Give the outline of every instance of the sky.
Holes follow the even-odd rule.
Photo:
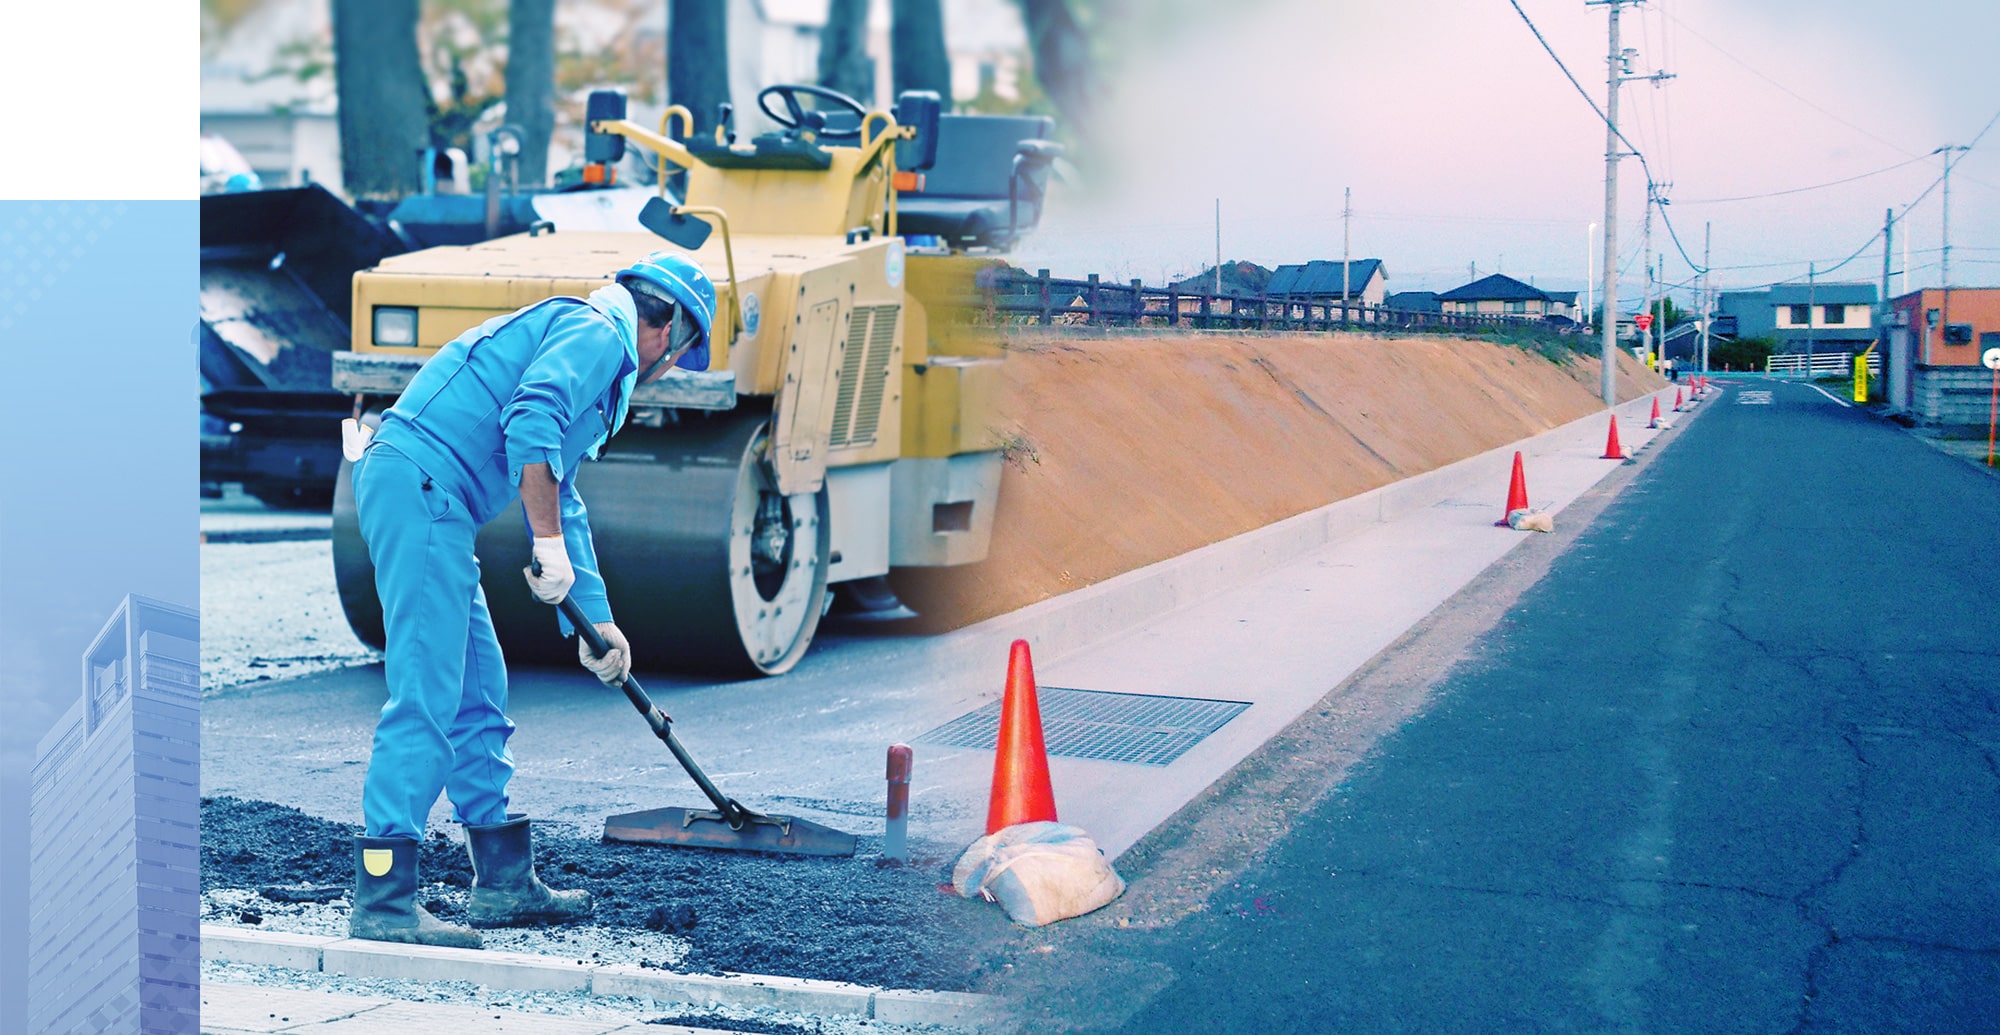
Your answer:
[[[1352,188],[1351,255],[1384,259],[1392,290],[1445,290],[1498,271],[1548,288],[1581,290],[1601,263],[1605,126],[1506,0],[1410,0],[1332,3],[1267,1],[1182,20],[1181,30],[1126,52],[1100,137],[1078,159],[1077,181],[1054,196],[1042,228],[1015,261],[1068,276],[1092,272],[1156,283],[1212,263],[1219,198],[1223,257],[1271,265],[1342,256],[1342,188]],[[1622,46],[1636,49],[1634,74],[1666,69],[1675,79],[1623,85],[1619,123],[1665,190],[1682,255],[1657,219],[1651,236],[1668,284],[1692,284],[1710,223],[1715,287],[1746,288],[1809,276],[1876,283],[1882,274],[1881,242],[1862,246],[1941,176],[1941,145],[1967,145],[2000,111],[2000,88],[1985,50],[2000,33],[2000,5],[1987,0],[1903,0],[1890,16],[1876,0],[1656,0],[1622,9]],[[2000,285],[2000,125],[1956,163],[1951,182],[1952,285]],[[1519,0],[1521,8],[1600,107],[1606,91],[1607,9],[1577,0]],[[1943,191],[1932,190],[1895,229],[1895,267],[1909,247],[1908,288],[1940,284]],[[1642,286],[1646,171],[1626,158],[1619,180],[1620,297],[1629,305]],[[1716,202],[1860,177],[1843,186],[1753,200]]]

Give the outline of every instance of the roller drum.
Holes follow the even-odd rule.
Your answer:
[[[809,646],[825,603],[830,547],[826,492],[778,496],[762,458],[768,414],[693,415],[666,429],[628,428],[618,435],[598,462],[586,463],[576,476],[615,619],[633,645],[636,668],[738,675],[779,674],[794,666]],[[480,530],[476,546],[486,595],[503,651],[510,662],[576,664],[576,641],[559,636],[555,610],[530,596],[521,572],[528,559],[527,532],[518,501]],[[370,567],[354,521],[349,471],[342,468],[335,511],[335,563],[343,605],[359,637],[380,644],[381,619]]]

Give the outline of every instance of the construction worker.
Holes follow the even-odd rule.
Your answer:
[[[591,911],[588,891],[552,891],[535,876],[528,820],[508,812],[509,754],[506,671],[480,583],[474,535],[519,494],[528,526],[526,589],[548,604],[572,595],[612,649],[599,659],[579,640],[579,659],[609,686],[629,673],[629,644],[613,622],[575,478],[578,466],[622,426],[634,388],[662,376],[673,365],[705,370],[716,293],[698,265],[680,254],[656,251],[586,298],[552,298],[482,324],[449,343],[425,364],[364,446],[354,471],[355,501],[384,613],[388,701],[380,714],[363,793],[365,833],[355,839],[356,891],[349,924],[352,937],[462,947],[478,947],[478,932],[438,920],[418,903],[418,851],[428,815],[442,789],[464,827],[475,876],[467,911],[474,927],[565,921]]]

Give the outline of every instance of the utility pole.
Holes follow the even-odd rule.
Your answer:
[[[1880,291],[1880,304],[1877,319],[1878,326],[1883,322],[1888,310],[1893,243],[1894,210],[1885,208],[1883,264]]]
[[[1617,131],[1619,88],[1627,72],[1620,43],[1620,24],[1621,0],[1586,0],[1586,5],[1601,3],[1608,7],[1609,37],[1607,64],[1605,206],[1602,254],[1604,258],[1604,280],[1602,294],[1601,394],[1604,405],[1610,408],[1616,401],[1617,319],[1617,208],[1618,164],[1624,153]]]
[[[1656,365],[1664,366],[1667,358],[1664,353],[1664,344],[1666,327],[1667,293],[1664,284],[1664,254],[1656,258],[1654,282],[1659,288],[1655,303],[1655,311],[1654,328],[1657,335],[1656,342]]]
[[[1970,149],[1964,146],[1947,145],[1940,149],[1944,156],[1942,211],[1943,236],[1941,276],[1943,292],[1942,308],[1940,325],[1947,329],[1944,333],[1949,334],[1951,293],[1950,262],[1951,252],[1950,221],[1950,202],[1951,198],[1950,175],[1954,163],[1953,152],[1963,152]]]
[[[1709,296],[1709,272],[1712,223],[1705,222],[1704,233],[1704,256],[1700,292],[1701,334],[1701,356],[1700,371],[1705,377],[1709,372],[1710,327],[1712,320],[1712,301]]]
[[[1629,153],[1623,150],[1617,128],[1619,88],[1622,83],[1635,79],[1651,79],[1657,82],[1669,77],[1663,70],[1652,76],[1632,76],[1630,68],[1631,55],[1620,46],[1620,15],[1622,7],[1641,0],[1585,0],[1585,6],[1602,6],[1608,8],[1607,99],[1605,109],[1606,129],[1605,222],[1602,252],[1604,259],[1601,395],[1607,408],[1616,402],[1617,313],[1617,189],[1618,161]]]
[[[1213,295],[1221,296],[1221,275],[1222,267],[1220,204],[1219,197],[1215,199],[1215,254]]]
[[[1813,322],[1816,305],[1816,263],[1809,263],[1808,296],[1806,327],[1806,354],[1805,377],[1807,381],[1812,381],[1812,373],[1814,346]]]
[[[1594,252],[1597,224],[1593,222],[1588,225],[1586,236],[1586,263],[1587,267],[1586,288],[1586,303],[1583,312],[1586,316],[1594,312],[1594,296],[1596,273]]]
[[[1653,286],[1654,262],[1650,245],[1650,234],[1653,210],[1654,184],[1649,181],[1647,187],[1647,200],[1642,232],[1642,259],[1645,276],[1641,312],[1650,312],[1653,304],[1652,292]],[[1642,335],[1642,342],[1653,369],[1657,369],[1657,351],[1655,347],[1655,328],[1649,327]]]
[[[1591,224],[1584,231],[1584,316],[1598,312],[1598,301],[1595,294],[1598,289],[1598,224]]]
[[[1351,186],[1345,189],[1343,212],[1343,249],[1341,307],[1341,319],[1345,325],[1348,311],[1350,274],[1351,228]]]

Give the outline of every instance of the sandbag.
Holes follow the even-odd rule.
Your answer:
[[[1509,527],[1518,530],[1546,532],[1553,532],[1553,519],[1550,513],[1521,508],[1508,512],[1507,519]]]
[[[1097,910],[1122,894],[1125,884],[1092,840],[1081,828],[1047,821],[1016,824],[974,841],[955,866],[952,886],[964,898],[980,897],[999,903],[1014,922],[1031,928]]]

